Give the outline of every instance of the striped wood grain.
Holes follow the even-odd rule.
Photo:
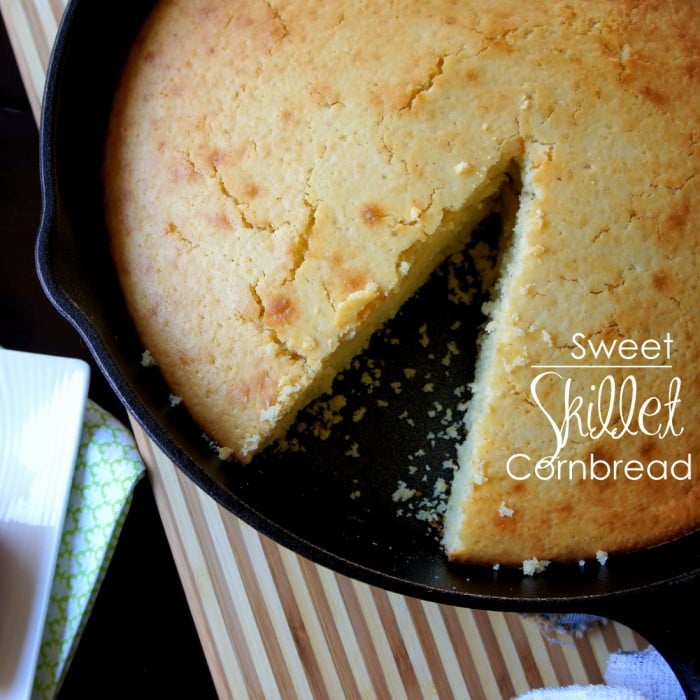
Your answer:
[[[465,609],[413,599],[356,581],[305,560],[263,536],[219,506],[186,478],[134,423],[137,440],[149,467],[159,508],[209,661],[221,698],[472,698],[509,698],[537,687],[601,682],[609,651],[642,649],[647,644],[631,630],[613,622],[592,629],[583,637],[549,641],[532,621],[517,614]]]

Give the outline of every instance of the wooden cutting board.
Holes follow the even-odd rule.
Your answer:
[[[217,690],[222,698],[456,698],[510,698],[535,687],[600,683],[609,653],[618,649],[637,650],[648,644],[628,628],[613,622],[592,627],[584,636],[553,639],[543,634],[534,621],[516,614],[463,609],[416,600],[358,582],[314,564],[275,544],[224,510],[189,481],[133,422],[133,429],[148,468],[158,507]],[[36,119],[39,115],[45,75],[52,44],[67,0],[0,0],[0,6]]]

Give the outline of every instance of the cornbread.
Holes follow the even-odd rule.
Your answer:
[[[691,1],[550,3],[488,2],[267,2],[252,0],[160,0],[133,48],[114,102],[104,165],[106,215],[115,263],[139,335],[173,391],[224,454],[244,463],[285,432],[299,410],[320,394],[446,256],[464,246],[476,224],[507,200],[502,190],[516,187],[514,210],[505,212],[502,261],[481,344],[467,426],[445,524],[444,546],[450,559],[488,564],[580,559],[653,545],[694,529],[700,524],[699,490],[692,460],[699,452],[698,303],[698,183],[700,5]]]

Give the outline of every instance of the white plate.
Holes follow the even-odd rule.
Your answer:
[[[0,700],[18,700],[30,697],[71,483],[81,432],[90,374],[89,366],[81,360],[0,349]]]

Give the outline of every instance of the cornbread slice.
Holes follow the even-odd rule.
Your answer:
[[[518,453],[518,478],[539,459],[553,454],[564,379],[572,373],[572,393],[588,395],[610,375],[618,388],[629,372],[639,372],[638,396],[668,396],[671,376],[682,380],[682,399],[672,410],[677,434],[573,434],[576,419],[558,458],[679,459],[696,452],[699,388],[693,320],[697,319],[698,129],[698,4],[676,0],[632,6],[612,0],[596,0],[573,8],[569,3],[463,2],[265,2],[253,0],[161,0],[135,44],[115,99],[105,158],[105,207],[115,263],[140,336],[176,395],[225,453],[244,463],[285,432],[298,410],[330,387],[333,378],[448,254],[462,247],[476,224],[496,206],[506,174],[516,169],[522,181],[519,210],[478,366],[469,426],[446,523],[445,546],[451,559],[515,564],[526,559],[575,559],[653,544],[694,528],[700,519],[697,480],[514,478],[504,465]],[[530,389],[542,366],[571,363],[572,337],[641,342],[671,333],[672,370],[570,369],[541,381],[539,407]],[[620,427],[627,398],[614,401],[609,423]]]

